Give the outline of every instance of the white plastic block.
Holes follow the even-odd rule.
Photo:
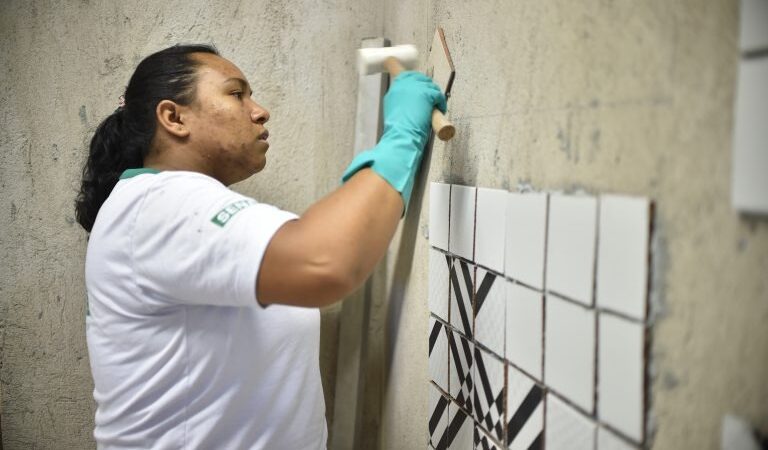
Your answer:
[[[740,11],[740,47],[742,52],[759,51],[768,49],[768,0],[741,0]]]
[[[641,320],[645,318],[647,306],[648,265],[650,222],[650,201],[645,198],[614,196],[606,195],[600,197],[597,286],[596,299],[598,306],[628,315]]]
[[[429,363],[430,379],[434,381],[438,386],[447,392],[448,390],[448,378],[449,370],[448,359],[449,355],[448,334],[447,327],[442,323],[431,317],[429,318]]]
[[[586,417],[551,394],[547,394],[546,426],[546,450],[593,450],[595,446],[596,432],[596,424]]]
[[[475,327],[474,332],[475,340],[500,357],[504,358],[505,326],[505,281],[502,276],[478,267],[476,275],[475,314]]]
[[[603,313],[599,318],[598,398],[597,415],[599,419],[639,443],[643,441],[644,381],[644,329],[642,324],[632,322],[628,320]]]
[[[429,275],[429,311],[447,322],[449,321],[449,293],[450,279],[449,275],[450,263],[450,257],[447,255],[435,249],[430,248]]]
[[[512,366],[507,365],[507,395],[506,402],[507,406],[506,418],[507,422],[506,443],[509,449],[516,450],[521,450],[537,448],[542,448],[542,443],[544,431],[544,390],[530,378]]]
[[[544,193],[509,193],[506,212],[505,265],[505,274],[511,278],[539,289],[543,289],[545,247],[547,230],[547,209],[548,195]]]
[[[519,367],[540,381],[542,377],[542,364],[543,294],[523,286],[507,282],[506,287],[506,359]]]
[[[768,128],[766,124],[768,116],[768,56],[740,61],[734,122],[734,133],[733,190],[732,194],[734,207],[743,212],[758,214],[768,214],[768,162]]]
[[[473,415],[474,420],[492,436],[499,440],[503,439],[504,425],[504,390],[505,382],[503,361],[476,346],[474,354],[474,365],[473,380],[474,384]]]
[[[550,195],[546,271],[546,282],[548,290],[590,306],[592,302],[597,212],[597,201],[594,197],[578,196]]]
[[[475,203],[476,188],[472,187],[457,185],[451,185],[450,212],[450,230],[449,249],[451,253],[472,261],[474,260]]]
[[[595,310],[585,308],[577,304],[549,295],[546,297],[545,356],[544,378],[547,385],[589,413],[594,410],[595,340]]]
[[[430,187],[429,224],[429,235],[430,245],[443,250],[448,251],[449,231],[450,184],[431,182]]]
[[[610,431],[600,426],[597,433],[597,450],[638,450],[638,447],[627,442]]]
[[[475,261],[479,264],[501,274],[504,270],[505,228],[505,211],[508,192],[503,190],[478,188],[477,193],[477,206],[475,240]]]

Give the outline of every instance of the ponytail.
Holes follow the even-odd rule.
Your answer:
[[[81,186],[75,202],[76,220],[87,232],[91,231],[99,211],[117,183],[123,171],[130,168],[141,168],[149,150],[156,128],[155,107],[161,100],[168,99],[183,105],[189,104],[194,98],[195,92],[196,70],[200,63],[191,57],[192,52],[218,54],[214,47],[203,45],[177,45],[150,55],[139,64],[131,78],[125,93],[125,104],[101,122],[90,143],[88,158],[83,168]]]

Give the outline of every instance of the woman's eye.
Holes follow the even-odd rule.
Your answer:
[[[233,95],[239,99],[242,100],[243,96],[243,93],[241,92],[233,92],[232,95]]]

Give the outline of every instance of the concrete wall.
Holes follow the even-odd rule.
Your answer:
[[[196,0],[133,2],[12,1],[0,1],[0,218],[2,261],[0,268],[0,385],[2,389],[2,440],[6,450],[31,448],[78,449],[92,447],[93,408],[92,387],[84,333],[85,298],[83,268],[86,235],[74,221],[73,204],[89,135],[106,115],[114,110],[136,64],[147,54],[178,42],[207,42],[216,44],[223,55],[236,63],[250,79],[258,101],[272,112],[269,163],[264,172],[236,186],[240,191],[297,213],[336,186],[346,163],[351,160],[357,79],[354,56],[362,37],[382,35],[382,7],[375,2],[352,0],[313,2],[278,0],[229,2]],[[337,308],[324,313],[321,367],[328,397],[333,395],[336,352]]]
[[[270,160],[265,172],[237,186],[240,191],[298,213],[334,187],[351,153],[356,82],[353,51],[364,36],[386,35],[394,42],[428,47],[437,24],[443,25],[458,71],[449,108],[460,136],[449,145],[436,144],[425,179],[514,190],[521,183],[545,190],[629,193],[655,199],[657,232],[655,296],[658,304],[652,347],[654,374],[652,398],[656,429],[653,448],[717,448],[722,414],[731,410],[768,429],[768,219],[739,217],[730,207],[731,129],[737,54],[737,1],[537,1],[361,1],[143,2],[139,8],[114,2],[0,1],[0,235],[0,337],[3,445],[7,448],[83,448],[92,445],[92,388],[84,339],[84,294],[82,268],[86,236],[74,222],[72,205],[89,132],[114,108],[134,66],[146,54],[178,41],[212,41],[249,76],[258,99],[272,111]],[[373,311],[373,374],[367,394],[366,427],[384,449],[423,448],[427,427],[427,197],[415,202],[388,256],[389,280]],[[332,399],[335,376],[336,308],[325,311],[321,362],[327,398]]]
[[[394,43],[411,42],[426,50],[438,23],[443,27],[458,70],[449,106],[459,137],[447,146],[435,145],[428,180],[515,190],[522,183],[543,190],[627,193],[646,196],[656,201],[655,293],[656,313],[651,354],[654,375],[651,398],[656,431],[651,444],[658,449],[719,449],[721,417],[729,410],[768,430],[768,218],[739,217],[730,207],[731,140],[738,29],[738,2],[733,0],[697,1],[633,0],[536,1],[420,1],[391,0],[386,2],[384,30]],[[428,217],[427,198],[416,225],[413,269],[404,287],[396,284],[390,299],[406,299],[389,305],[386,341],[390,357],[385,380],[381,437],[384,448],[401,449],[425,440],[427,409],[427,239],[424,231]]]

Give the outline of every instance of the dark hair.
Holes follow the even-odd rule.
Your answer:
[[[124,95],[124,104],[99,124],[90,143],[89,154],[82,172],[82,182],[75,204],[77,222],[90,233],[99,210],[117,183],[120,175],[125,169],[142,167],[157,127],[155,112],[157,104],[166,98],[184,106],[195,100],[196,72],[201,63],[190,56],[194,53],[219,54],[214,47],[206,45],[176,45],[152,54],[141,61],[131,77]]]

